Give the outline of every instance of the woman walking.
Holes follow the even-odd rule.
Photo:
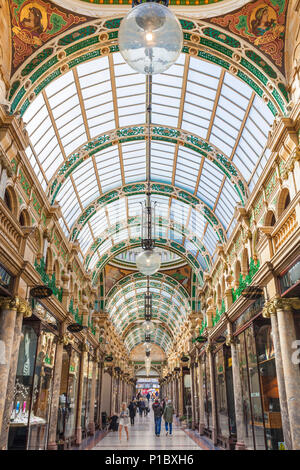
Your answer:
[[[171,400],[168,400],[168,401],[165,407],[163,415],[165,421],[166,437],[168,434],[172,435],[172,426],[174,410]]]
[[[129,420],[129,412],[127,408],[127,406],[125,402],[122,403],[121,411],[119,417],[120,418],[119,423],[119,439],[121,442],[121,437],[122,429],[124,426],[127,437],[127,440],[129,440],[128,428]]]

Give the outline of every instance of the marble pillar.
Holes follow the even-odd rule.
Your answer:
[[[284,366],[284,377],[287,403],[291,433],[292,449],[295,450],[300,450],[300,372],[297,354],[295,354],[296,350],[296,335],[293,314],[293,307],[299,309],[300,309],[300,298],[276,298],[274,301],[274,306],[277,311],[278,327],[282,358],[282,362]]]
[[[7,443],[8,437],[11,412],[14,400],[14,390],[17,368],[19,352],[19,348],[21,339],[22,330],[23,318],[31,316],[31,310],[27,303],[27,310],[23,315],[20,309],[17,310],[16,322],[15,323],[13,343],[11,352],[9,373],[7,385],[5,405],[4,413],[3,414],[2,427],[0,439],[0,450],[3,450],[7,448]]]
[[[0,317],[0,386],[0,435],[2,428],[2,422],[5,405],[9,372],[10,368],[11,356],[13,345],[15,326],[17,311],[19,304],[19,300],[17,297],[12,299],[10,298],[6,298],[0,297],[0,304],[1,308]]]
[[[284,437],[285,446],[288,450],[292,449],[291,434],[287,403],[286,393],[285,386],[284,378],[284,374],[280,344],[278,324],[276,310],[274,307],[269,310],[269,302],[264,307],[262,314],[264,318],[270,318],[271,321],[272,335],[273,342],[275,354],[276,374],[278,386],[281,416],[283,433]]]
[[[196,420],[195,409],[195,369],[194,364],[191,364],[191,370],[190,368],[191,374],[191,396],[192,414],[192,428],[194,431],[195,427]]]
[[[84,343],[82,346],[82,352],[80,362],[80,371],[78,385],[78,390],[77,413],[76,420],[75,437],[75,441],[77,445],[80,445],[82,441],[82,434],[81,417],[83,398],[84,373],[85,364],[88,359],[87,354],[87,347]]]
[[[212,400],[212,440],[214,445],[218,444],[217,443],[217,435],[218,431],[217,426],[217,411],[216,396],[215,381],[214,366],[213,345],[209,344],[206,351],[207,351],[209,361],[210,379],[211,396]]]
[[[184,379],[182,369],[181,371],[178,379],[179,385],[178,389],[179,391],[179,401],[178,408],[180,418],[184,413],[184,396],[183,379]]]
[[[90,403],[88,413],[89,411],[89,417],[88,430],[90,435],[94,435],[95,433],[95,412],[94,414],[95,406],[95,399],[96,389],[97,369],[97,362],[93,359],[92,366],[92,375],[91,390]]]
[[[231,347],[232,365],[233,385],[234,393],[235,415],[236,421],[236,425],[237,441],[235,446],[235,450],[244,450],[246,449],[244,441],[244,428],[243,421],[244,423],[243,406],[242,387],[239,366],[239,360],[238,353],[236,345],[236,339],[232,335],[230,329],[226,340],[226,344]]]
[[[102,395],[103,377],[104,369],[103,364],[101,361],[98,365],[99,369],[99,386],[98,391],[99,389],[98,404],[98,421],[97,423],[100,428],[102,428],[102,398],[101,400]]]
[[[198,365],[199,370],[198,377],[198,388],[199,392],[198,392],[199,414],[199,433],[200,435],[204,435],[205,423],[205,418],[204,393],[205,393],[203,381],[203,371],[205,356],[200,356],[199,361],[199,367]]]
[[[48,444],[47,446],[48,450],[57,450],[56,433],[57,435],[57,425],[59,402],[60,388],[61,382],[62,366],[63,350],[64,344],[67,344],[65,334],[65,324],[62,324],[61,329],[61,334],[58,340],[56,351],[55,362],[54,374],[53,379],[53,386],[51,406],[50,412],[49,423],[49,427]]]

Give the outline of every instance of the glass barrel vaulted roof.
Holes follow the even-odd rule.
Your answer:
[[[44,190],[49,194],[49,188],[69,158],[98,136],[104,136],[124,127],[138,128],[146,123],[146,89],[145,76],[134,72],[124,61],[119,52],[79,65],[49,84],[28,108],[23,117],[30,140],[26,153]],[[195,135],[213,145],[229,159],[236,170],[243,176],[247,189],[251,192],[269,156],[266,146],[268,132],[274,116],[261,98],[246,84],[217,65],[181,53],[175,64],[165,73],[153,76],[152,95],[152,125],[173,128],[173,136],[179,130]],[[112,145],[86,155],[62,182],[56,197],[62,208],[61,226],[66,236],[71,238],[72,229],[80,216],[93,200],[109,191],[146,180],[146,143],[143,137],[124,142],[117,139],[117,133]],[[178,141],[157,138],[151,143],[151,180],[185,190],[208,206],[223,227],[226,235],[230,236],[235,224],[234,209],[240,198],[231,181],[214,162]],[[93,269],[104,254],[120,241],[141,236],[139,224],[129,224],[127,220],[140,215],[140,202],[144,200],[143,194],[120,198],[99,208],[77,234],[80,245],[80,257],[88,269]],[[188,203],[166,195],[155,195],[158,216],[168,221],[159,227],[161,237],[177,241],[198,260],[203,270],[207,270],[214,256],[218,236],[204,216]],[[175,221],[182,226],[182,231],[172,225]],[[139,308],[136,301],[135,313]]]

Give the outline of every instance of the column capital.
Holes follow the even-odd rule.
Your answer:
[[[287,312],[292,310],[293,309],[300,309],[300,298],[296,297],[288,298],[284,298],[277,296],[276,297],[269,301],[265,304],[263,309],[262,314],[264,318],[269,318],[271,314],[276,314],[278,310],[282,310]]]
[[[17,313],[21,314],[25,317],[30,317],[32,314],[32,310],[28,302],[23,300],[18,297],[0,297],[0,308],[3,310],[13,310],[17,311]]]
[[[236,345],[238,341],[237,338],[232,335],[233,334],[228,334],[226,337],[226,343],[225,341],[226,346]]]

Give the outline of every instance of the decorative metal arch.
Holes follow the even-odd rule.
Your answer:
[[[130,331],[124,339],[124,343],[126,347],[130,350],[134,347],[144,342],[144,334],[139,326],[135,325]],[[163,340],[162,342],[158,342],[157,337],[157,333],[156,335],[151,337],[151,342],[156,344],[159,346],[166,352],[167,349],[168,348],[167,343],[166,345],[167,347],[163,347],[164,342],[166,343],[166,338],[168,338],[168,342],[170,343],[171,342],[171,338],[169,335],[161,325],[159,325],[155,331],[160,333],[159,336],[164,339]],[[132,339],[139,340],[135,342],[135,343],[131,348],[127,346],[129,342],[132,343]]]
[[[117,329],[123,329],[125,324],[135,320],[143,318],[144,308],[144,292],[137,292],[132,296],[126,299],[126,294],[133,291],[132,283],[134,286],[134,290],[137,291],[141,289],[145,289],[147,285],[147,281],[137,280],[131,282],[128,286],[119,291],[107,304],[107,308],[110,318],[116,325]],[[180,324],[184,321],[191,310],[190,302],[185,296],[184,298],[178,293],[174,292],[174,285],[173,290],[168,288],[165,281],[155,280],[154,282],[159,284],[150,287],[162,290],[160,294],[156,292],[152,292],[153,311],[153,317],[171,324],[174,329],[178,328]],[[172,300],[164,294],[166,293],[172,295]],[[180,309],[174,301],[175,299],[181,305]],[[122,301],[117,308],[116,303],[122,299]],[[161,288],[163,284],[163,290]]]
[[[184,190],[172,185],[152,182],[151,185],[151,194],[153,195],[157,194],[162,196],[171,197],[191,206],[204,217],[212,227],[220,241],[224,243],[227,239],[226,233],[222,224],[213,211],[199,198]],[[137,183],[129,184],[107,192],[97,198],[89,204],[79,216],[73,226],[69,239],[72,241],[76,240],[81,230],[87,222],[99,210],[109,204],[118,200],[122,197],[140,194],[144,194],[147,186],[145,182],[139,182]]]
[[[113,53],[118,51],[117,37],[120,24],[122,18],[112,17],[92,20],[84,25],[80,25],[70,29],[67,34],[63,33],[47,43],[44,48],[31,55],[15,73],[11,79],[12,84],[7,97],[11,104],[10,113],[18,112],[22,115],[33,100],[52,80],[65,73],[80,63]],[[275,117],[279,113],[286,114],[286,106],[289,101],[289,95],[286,88],[286,80],[278,68],[264,55],[260,55],[258,50],[242,38],[226,31],[216,25],[212,28],[211,24],[201,20],[190,20],[189,18],[179,17],[184,34],[184,44],[182,52],[209,62],[216,63],[249,85],[267,104]]]
[[[110,304],[107,308],[110,309],[110,318],[116,322],[121,319],[126,309],[132,310],[132,308],[137,308],[141,307],[141,310],[144,310],[144,293],[140,292],[135,295],[130,297],[127,299],[125,298],[126,292],[123,291],[121,296],[118,297],[118,300],[113,299]],[[167,312],[174,311],[174,319],[180,321],[180,318],[183,317],[182,312],[176,303],[171,301],[167,296],[160,294],[160,295],[155,292],[152,292],[152,297],[153,307],[157,307],[164,308],[166,312]],[[187,299],[184,300],[179,294],[175,295],[173,291],[173,300],[175,297],[178,303],[179,303],[186,313],[185,318],[191,310],[190,303]],[[138,285],[135,289],[140,289],[146,286],[146,282],[142,281],[136,281],[144,283],[142,285]],[[124,300],[118,307],[114,307],[116,302],[121,299],[119,298],[124,298]],[[153,308],[153,315],[158,315],[161,313]],[[166,287],[164,292],[168,292]],[[126,288],[131,291],[130,287]],[[133,312],[132,315],[136,315]]]
[[[198,281],[201,286],[203,285],[203,273],[199,261],[181,245],[174,241],[165,239],[158,238],[156,241],[156,246],[162,248],[169,250],[184,258],[191,267],[197,277]],[[94,285],[97,281],[99,273],[101,272],[106,264],[117,255],[123,252],[136,247],[141,246],[141,238],[136,238],[134,239],[130,238],[115,245],[109,250],[105,253],[97,263],[92,275]]]
[[[228,178],[243,204],[249,195],[247,183],[241,173],[233,162],[217,147],[201,137],[178,128],[150,125],[151,140],[165,141],[180,145],[193,150],[206,158],[215,164],[224,174]],[[82,163],[95,154],[111,146],[121,143],[138,140],[143,140],[147,139],[147,129],[146,125],[141,125],[137,126],[123,127],[97,136],[75,150],[59,167],[51,179],[48,186],[48,197],[53,205],[56,198],[63,184],[72,173]]]
[[[141,221],[139,216],[135,216],[119,222],[102,232],[90,246],[84,258],[84,263],[87,270],[93,257],[96,255],[97,251],[105,241],[109,239],[122,230],[129,229],[140,225]],[[200,251],[203,258],[207,265],[208,269],[212,264],[211,256],[200,239],[192,232],[180,224],[162,217],[157,217],[155,221],[159,226],[171,229],[185,237],[195,246],[196,251]],[[205,268],[202,266],[204,270]]]
[[[127,275],[115,283],[113,287],[109,290],[106,296],[106,301],[108,305],[109,299],[115,295],[121,288],[134,281],[142,281],[147,280],[147,276],[139,272],[138,272]],[[166,274],[158,272],[154,274],[149,277],[150,281],[155,280],[155,281],[159,280],[160,281],[168,284],[177,289],[185,298],[189,299],[189,294],[183,285],[176,280],[172,277]]]

